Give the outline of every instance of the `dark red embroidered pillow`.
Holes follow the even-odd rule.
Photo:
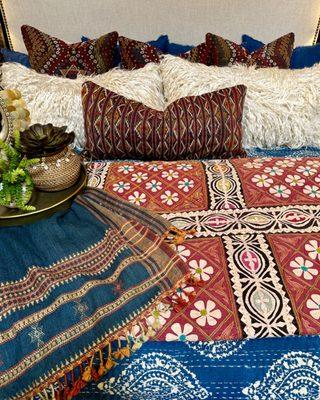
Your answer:
[[[121,64],[124,69],[138,69],[144,67],[148,63],[153,62],[158,63],[160,60],[163,53],[158,48],[147,43],[126,38],[121,36],[119,39],[119,43],[121,60]],[[211,53],[209,48],[206,43],[202,43],[186,53],[180,54],[179,56],[193,62],[204,63],[202,64],[210,65]]]
[[[241,85],[198,96],[192,96],[179,99],[168,106],[165,111],[159,111],[152,109],[141,103],[128,99],[92,82],[86,82],[83,86],[82,94],[86,139],[86,148],[95,159],[127,159],[160,160],[196,159],[209,158],[225,158],[245,156],[245,152],[242,146],[242,128],[241,124],[246,87]]]
[[[211,48],[206,44],[208,43],[204,42],[195,47],[189,51],[185,53],[180,54],[180,58],[181,57],[188,60],[189,61],[197,63],[201,63],[207,65],[211,65]]]
[[[147,63],[154,62],[156,63],[160,61],[160,57],[162,53],[158,48],[147,43],[134,40],[121,36],[119,39],[119,43],[121,62],[122,67],[126,69],[136,69],[144,67]]]
[[[242,64],[253,65],[260,67],[270,67],[289,68],[294,44],[294,34],[292,33],[287,34],[251,53],[248,52],[245,48],[240,45],[216,35],[209,33],[206,36],[206,42],[211,52],[211,65],[226,66],[238,63]]]
[[[78,74],[87,75],[96,75],[106,72],[115,66],[115,50],[118,38],[118,32],[112,32],[97,39],[71,44],[65,42],[42,32],[37,29],[27,25],[23,25],[21,29],[25,45],[29,55],[31,65],[37,72],[67,77],[75,79]]]

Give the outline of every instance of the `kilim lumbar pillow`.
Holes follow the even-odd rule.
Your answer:
[[[102,87],[92,82],[86,82],[83,86],[82,95],[86,140],[86,148],[95,159],[118,159],[167,160],[214,158],[224,158],[244,156],[245,152],[242,147],[242,128],[241,124],[246,87],[241,85],[205,94],[178,99],[167,107],[164,111],[157,111],[139,102],[131,100]]]

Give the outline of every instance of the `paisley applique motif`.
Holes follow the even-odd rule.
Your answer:
[[[262,399],[279,400],[315,400],[320,398],[320,358],[309,353],[303,352],[290,352],[275,362],[268,371],[262,381],[256,381],[248,387],[244,388],[243,392],[248,400],[258,400]]]
[[[202,355],[211,359],[221,359],[226,358],[234,354],[240,350],[245,344],[247,340],[239,340],[235,341],[231,340],[224,341],[200,342],[185,342],[188,347]]]
[[[118,398],[125,400],[200,400],[209,399],[211,395],[207,390],[202,387],[195,375],[174,358],[162,353],[151,352],[143,355],[133,361],[126,367],[122,371],[117,377],[112,377],[105,382],[99,384],[98,386],[102,391],[106,392],[110,395],[117,395]]]

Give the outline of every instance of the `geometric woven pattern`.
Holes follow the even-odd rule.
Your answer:
[[[156,46],[151,45],[147,43],[138,41],[121,36],[119,38],[119,45],[121,60],[121,66],[126,69],[136,69],[144,67],[148,63],[153,62],[157,63],[160,61],[160,57],[162,53]]]
[[[207,44],[208,43],[204,42],[196,46],[188,52],[178,55],[182,58],[186,59],[191,62],[201,63],[207,65],[211,65],[211,56],[212,56],[210,48]]]
[[[29,55],[31,65],[33,69],[40,73],[45,73],[49,75],[54,75],[63,76],[69,78],[76,78],[78,74],[85,75],[96,75],[106,72],[115,66],[114,56],[118,37],[118,33],[114,32],[104,35],[97,39],[71,44],[65,42],[42,32],[37,29],[24,24],[21,28],[23,39]]]
[[[292,33],[285,35],[268,44],[263,46],[255,51],[250,53],[242,46],[214,34],[208,33],[206,36],[206,44],[211,50],[211,65],[224,66],[232,65],[237,63],[251,65],[255,65],[259,67],[270,67],[289,68],[294,42],[294,34]]]
[[[161,328],[154,340],[206,341],[216,339],[233,339],[251,337],[285,336],[295,334],[320,334],[320,169],[320,158],[305,157],[296,159],[286,158],[268,158],[175,162],[171,162],[165,167],[166,173],[170,169],[171,181],[162,178],[164,162],[145,162],[97,163],[89,163],[91,183],[117,196],[158,212],[173,225],[183,229],[196,229],[196,235],[177,247],[179,254],[187,263],[192,273],[201,280],[201,284],[184,286],[177,291],[176,296],[187,302],[169,312],[162,312],[159,321]],[[161,201],[161,197],[165,192],[178,193],[178,180],[189,182],[193,179],[195,192],[179,192],[177,201]],[[161,179],[161,192],[145,189]],[[181,163],[189,164],[193,168],[182,175]],[[132,182],[133,175],[140,172],[141,182]],[[120,194],[117,190],[121,182],[122,187],[131,186]],[[153,168],[152,176],[147,173],[152,164]],[[196,192],[202,198],[194,199]],[[132,191],[139,192],[135,197]]]
[[[244,156],[245,152],[242,147],[242,113],[246,89],[243,85],[232,87],[201,95],[182,98],[172,103],[163,111],[158,111],[150,108],[141,103],[131,100],[110,91],[91,82],[86,82],[83,86],[82,96],[86,136],[86,148],[95,159],[132,159],[155,160],[171,160],[213,158],[226,158]]]
[[[126,69],[136,69],[144,67],[149,62],[159,63],[163,52],[155,46],[151,45],[148,43],[138,41],[121,36],[119,38],[119,46],[121,58],[121,66]],[[179,54],[179,56],[192,62],[202,63],[210,66],[211,54],[209,46],[204,42],[195,47],[188,52]]]

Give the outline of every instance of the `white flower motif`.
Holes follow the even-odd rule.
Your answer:
[[[176,250],[181,258],[184,260],[182,261],[187,261],[187,257],[189,257],[191,253],[190,254],[190,250],[186,248],[186,247],[182,245],[178,245],[176,249]]]
[[[183,190],[184,192],[188,192],[190,189],[194,187],[194,181],[192,180],[187,179],[189,178],[184,178],[184,179],[178,182],[178,188]]]
[[[316,178],[315,176],[315,180],[318,184],[320,181],[320,176],[319,174]]]
[[[259,161],[255,161],[253,160],[252,162],[248,162],[243,165],[245,168],[252,169],[258,169],[262,167],[264,165]]]
[[[197,341],[199,337],[195,334],[190,334],[193,330],[193,326],[191,324],[187,323],[182,326],[178,323],[174,323],[171,327],[172,332],[174,333],[167,333],[166,336],[166,341]]]
[[[314,260],[318,259],[319,261],[320,259],[320,243],[317,242],[317,240],[310,240],[305,246],[305,250],[307,251],[310,258]]]
[[[134,167],[130,165],[123,165],[119,167],[118,168],[118,172],[123,172],[123,174],[128,174],[133,171],[134,171]]]
[[[191,260],[189,263],[190,269],[194,276],[204,281],[208,281],[213,273],[213,267],[211,266],[207,266],[207,261],[200,258],[199,262],[196,260]]]
[[[175,201],[176,203],[179,199],[178,193],[173,193],[169,190],[168,189],[165,193],[160,196],[162,203],[164,203],[170,206],[174,204]]]
[[[139,193],[138,191],[134,191],[133,194],[128,197],[129,202],[130,202],[137,205],[141,205],[141,204],[146,202],[146,195],[143,193]]]
[[[314,185],[310,186],[311,185],[306,185],[303,190],[303,192],[313,198],[320,198],[320,192],[319,187],[318,187]]]
[[[302,165],[298,167],[296,171],[303,174],[305,176],[309,176],[314,175],[317,171],[316,169],[311,167],[312,166],[302,166]]]
[[[194,304],[195,309],[191,310],[190,312],[190,316],[192,319],[196,319],[197,324],[203,327],[208,324],[209,326],[213,326],[217,324],[217,319],[220,319],[222,315],[220,310],[216,309],[216,305],[212,300],[208,300],[206,304],[201,299]]]
[[[308,299],[306,304],[309,309],[311,309],[310,313],[312,317],[318,320],[319,318],[320,320],[320,295],[318,294],[312,294],[310,298]]]
[[[174,300],[180,297],[182,299],[188,302],[190,301],[190,295],[194,293],[195,292],[195,288],[192,286],[188,286],[187,284],[183,284],[178,288],[176,290],[176,294],[173,295],[172,298]]]
[[[148,178],[148,174],[147,173],[137,172],[139,173],[132,174],[132,179],[130,180],[137,183],[141,183],[142,181],[147,179]]]
[[[308,165],[314,168],[320,168],[320,161],[316,159],[312,160],[309,160],[305,163]]]
[[[130,183],[121,181],[115,184],[113,184],[113,191],[120,193],[122,193],[126,190],[129,190],[130,188]]]
[[[283,185],[276,185],[268,190],[270,191],[269,192],[275,196],[278,197],[288,198],[290,196],[291,192],[291,190],[287,188]]]
[[[165,178],[169,181],[173,181],[171,180],[175,179],[179,177],[179,173],[178,172],[173,170],[173,169],[168,170],[170,171],[163,171],[161,176],[163,177],[161,178]]]
[[[266,167],[264,170],[264,172],[272,176],[277,176],[275,175],[281,176],[283,174],[284,170],[275,166],[271,167]]]
[[[273,179],[264,174],[260,175],[256,174],[258,175],[253,175],[255,176],[251,179],[254,184],[255,182],[257,186],[260,187],[270,187],[273,182]]]
[[[171,317],[171,312],[169,308],[164,304],[163,303],[159,303],[157,307],[155,307],[150,316],[146,318],[147,324],[156,328],[158,324],[161,326],[165,325],[167,319]]]
[[[3,187],[3,183],[1,181],[0,183],[0,191],[2,191]]]
[[[287,167],[293,167],[295,165],[295,161],[289,158],[286,159],[280,160],[279,160],[275,162],[276,165],[282,167],[286,168]]]
[[[177,167],[178,170],[186,171],[185,172],[193,169],[193,166],[190,164],[178,164]]]
[[[303,276],[304,279],[308,280],[312,280],[314,276],[318,275],[318,270],[314,268],[312,268],[313,266],[313,262],[309,260],[305,259],[301,257],[296,257],[295,260],[291,261],[290,263],[290,267],[293,268],[293,273],[299,277]]]
[[[305,179],[302,178],[298,175],[287,175],[287,177],[285,179],[286,182],[289,183],[290,186],[303,186],[305,182]]]
[[[161,169],[163,169],[163,165],[161,164],[151,164],[148,166],[148,170],[156,172],[160,170]]]
[[[151,181],[146,183],[146,189],[151,190],[151,192],[157,192],[157,191],[162,189],[162,183],[160,181],[152,180]]]

